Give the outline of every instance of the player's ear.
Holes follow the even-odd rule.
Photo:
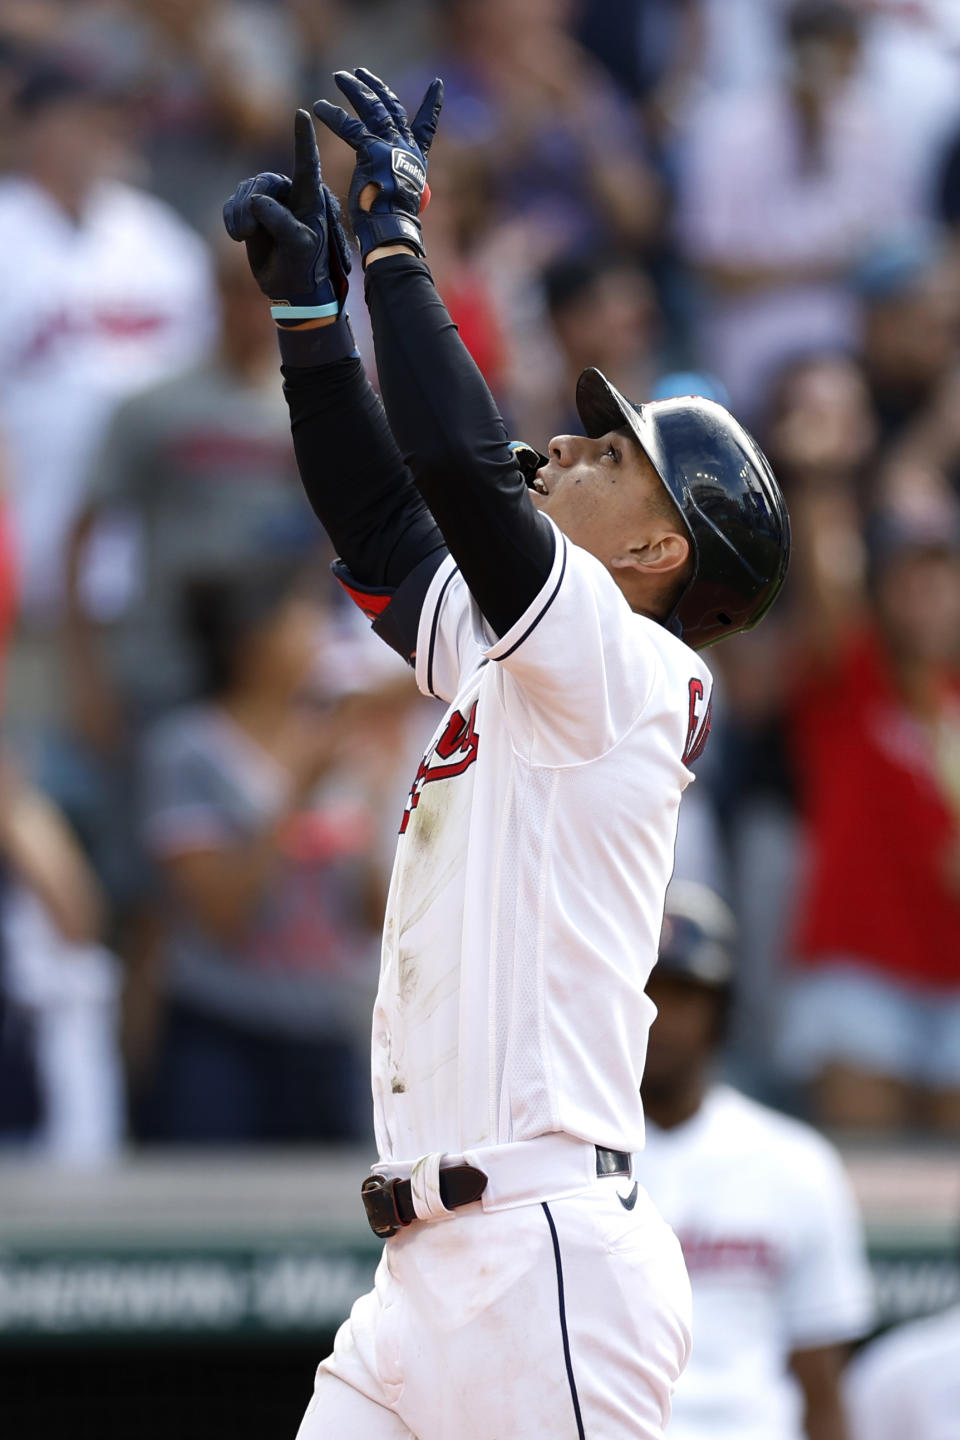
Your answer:
[[[678,575],[687,564],[691,551],[689,539],[677,532],[667,531],[654,540],[646,542],[638,542],[619,554],[612,557],[609,563],[611,570],[623,574],[632,570],[639,576],[644,575],[665,579],[674,574]]]

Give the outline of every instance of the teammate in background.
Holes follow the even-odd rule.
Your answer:
[[[845,1378],[845,1393],[849,1411],[851,1440],[956,1440],[960,1433],[960,1305],[944,1312],[899,1326],[861,1350],[850,1365]]]
[[[636,1166],[640,1182],[679,1237],[692,1286],[695,1347],[675,1397],[672,1440],[848,1440],[839,1385],[845,1345],[870,1329],[870,1284],[856,1204],[836,1152],[818,1133],[714,1081],[712,1071],[722,1037],[734,970],[734,918],[717,895],[692,881],[674,881],[668,890],[658,964],[646,989],[659,1012],[651,1031],[641,1092],[647,1123],[647,1145]]]
[[[709,729],[710,672],[693,648],[755,624],[774,600],[787,564],[788,526],[781,494],[756,444],[721,407],[690,399],[635,409],[594,369],[580,377],[577,400],[587,435],[558,437],[523,471],[480,373],[461,343],[422,259],[427,153],[438,121],[442,84],[433,81],[411,126],[392,91],[364,69],[335,77],[361,119],[320,100],[314,113],[358,152],[349,210],[362,255],[385,412],[363,375],[342,306],[348,262],[332,199],[321,185],[312,120],[299,112],[294,180],[264,174],[242,184],[224,211],[277,318],[298,463],[309,496],[341,556],[337,573],[386,639],[415,664],[419,686],[450,706],[416,774],[405,810],[388,903],[371,1047],[378,1162],[362,1188],[371,1227],[388,1241],[374,1290],[356,1303],[319,1375],[300,1439],[465,1440],[590,1436],[659,1440],[689,1347],[689,1291],[678,1245],[646,1200],[627,1214],[618,1198],[644,1140],[639,1081],[652,1006],[642,991],[654,961],[682,791]]]

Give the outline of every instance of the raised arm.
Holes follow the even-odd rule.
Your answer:
[[[350,192],[351,217],[366,267],[366,291],[383,394],[390,425],[415,481],[485,618],[497,635],[504,635],[531,605],[550,575],[555,545],[553,528],[534,508],[495,404],[484,379],[465,348],[422,259],[423,247],[418,217],[426,191],[426,159],[436,125],[442,90],[434,81],[412,124],[393,92],[367,70],[336,73],[336,83],[355,108],[359,119],[322,100],[314,108],[318,118],[356,150],[357,163]]]
[[[335,571],[383,637],[409,659],[414,648],[419,601],[433,571],[446,553],[443,538],[403,462],[381,404],[364,373],[343,306],[350,260],[336,201],[322,181],[313,123],[306,111],[298,111],[295,123],[294,178],[264,173],[242,183],[223,209],[230,237],[245,242],[253,274],[268,297],[278,328],[283,373],[299,470],[308,498],[341,558]]]

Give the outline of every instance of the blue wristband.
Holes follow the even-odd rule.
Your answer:
[[[271,314],[275,320],[301,320],[325,318],[337,315],[340,309],[338,302],[335,301],[316,306],[277,304],[271,304]]]

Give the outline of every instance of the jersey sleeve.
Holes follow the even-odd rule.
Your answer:
[[[437,569],[428,588],[420,613],[415,662],[415,671],[418,688],[426,695],[449,702],[453,700],[466,673],[474,671],[483,657],[474,630],[474,605],[465,582],[453,557],[447,556]]]
[[[853,1191],[839,1157],[824,1141],[803,1156],[804,1191],[796,1196],[797,1238],[785,1280],[785,1328],[790,1350],[810,1349],[857,1339],[871,1328],[873,1313],[872,1281],[866,1258],[862,1224]]]

